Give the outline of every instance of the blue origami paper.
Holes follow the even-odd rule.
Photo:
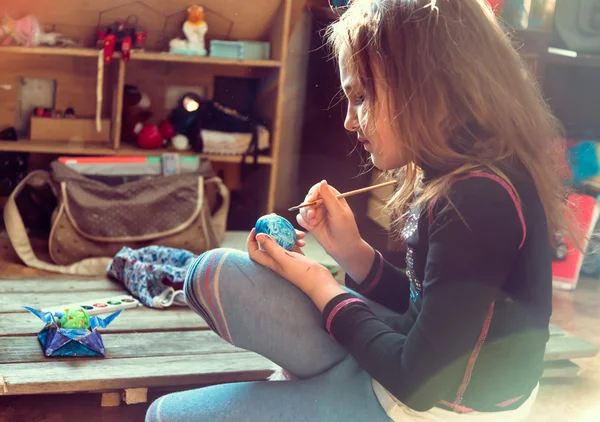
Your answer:
[[[74,329],[60,328],[57,323],[62,315],[62,312],[41,312],[30,307],[25,306],[25,308],[45,323],[44,327],[37,335],[40,344],[45,355],[49,357],[54,356],[92,356],[101,357],[105,356],[105,348],[100,334],[97,328],[105,328],[122,312],[120,310],[104,318],[97,316],[90,317],[90,329]]]

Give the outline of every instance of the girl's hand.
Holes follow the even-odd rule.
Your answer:
[[[329,270],[303,254],[298,245],[291,251],[284,249],[274,240],[270,237],[262,233],[257,235],[253,228],[248,238],[247,245],[248,252],[251,259],[259,264],[269,268],[277,274],[291,282],[312,298],[319,292],[324,285],[331,287],[335,284],[339,288],[338,291],[343,291],[331,274]],[[259,248],[259,242],[262,249]]]
[[[321,198],[323,203],[315,206],[302,208],[297,216],[298,223],[312,235],[326,251],[344,270],[352,279],[359,283],[364,280],[372,266],[375,255],[374,250],[361,237],[352,211],[344,198],[336,198],[339,193],[335,188],[328,185],[325,180],[311,188],[305,200],[312,201]]]
[[[323,202],[319,205],[302,208],[297,216],[297,222],[312,235],[331,257],[340,263],[347,260],[353,248],[357,246],[362,240],[352,211],[344,198],[335,198],[339,193],[336,189],[328,185],[326,181],[322,181],[311,188],[305,199],[306,203],[321,198]]]

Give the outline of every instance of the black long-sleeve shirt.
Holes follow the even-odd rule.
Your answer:
[[[474,172],[455,180],[448,194],[423,208],[412,211],[402,232],[407,249],[405,271],[398,269],[385,260],[378,251],[367,278],[358,284],[347,278],[347,284],[368,298],[399,313],[396,317],[383,319],[375,314],[366,303],[351,294],[338,295],[325,308],[323,314],[325,327],[373,378],[398,400],[418,412],[437,406],[458,412],[507,410],[516,408],[527,399],[541,377],[551,311],[551,251],[544,211],[533,182],[528,176],[510,175],[511,186],[502,178],[487,172]]]

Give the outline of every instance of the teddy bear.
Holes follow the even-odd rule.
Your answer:
[[[124,89],[121,141],[131,143],[137,143],[138,136],[145,124],[152,117],[152,113],[150,110],[151,102],[147,94],[143,93],[134,85],[125,85]]]

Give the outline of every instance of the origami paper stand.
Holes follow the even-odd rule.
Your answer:
[[[97,316],[90,317],[90,327],[87,329],[72,329],[60,328],[57,323],[62,315],[62,312],[41,312],[30,307],[23,307],[32,313],[45,323],[44,327],[37,335],[44,354],[49,357],[54,356],[70,356],[74,357],[79,356],[105,356],[105,348],[101,337],[97,329],[106,327],[122,312],[120,310],[104,318]]]

